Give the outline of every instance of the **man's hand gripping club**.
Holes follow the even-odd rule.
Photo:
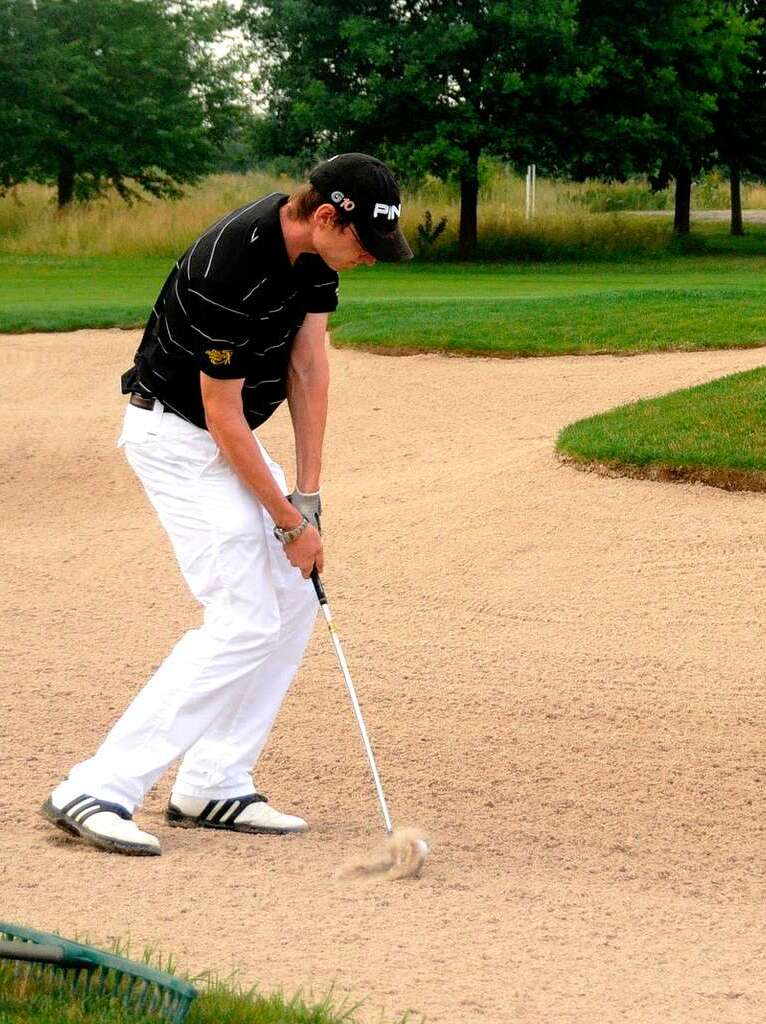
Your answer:
[[[299,569],[304,578],[308,579],[315,566],[320,573],[324,565],[322,541],[319,532],[282,492],[265,461],[258,445],[244,417],[241,398],[242,380],[215,380],[201,373],[201,388],[208,430],[228,463],[267,511],[278,529],[288,536],[284,542],[284,552],[290,564]]]
[[[300,570],[304,579],[309,579],[315,567],[321,573],[324,563],[322,541],[318,531],[305,517],[294,530],[275,530],[278,539],[282,540],[285,554],[291,564]],[[288,537],[296,531],[300,531],[295,539],[283,539],[285,532]]]
[[[323,565],[323,554],[320,534],[321,536],[321,501],[319,492],[305,494],[296,488],[287,499],[302,516],[302,523],[293,530],[286,531],[276,528],[275,534],[283,543],[287,557],[294,566],[300,569],[304,578],[309,578],[314,569],[321,572],[320,559]],[[319,548],[310,545],[298,548],[299,540],[308,535],[312,545],[315,539],[319,539]],[[306,567],[309,563],[304,560],[313,557],[313,561],[306,572]],[[301,559],[296,562],[294,558]]]

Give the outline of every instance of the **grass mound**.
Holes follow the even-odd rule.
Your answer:
[[[580,421],[565,428],[558,437],[556,449],[560,456],[583,468],[590,468],[613,474],[654,479],[700,482],[730,490],[766,491],[766,369],[758,368],[654,399],[640,401]]]
[[[73,995],[68,989],[66,977],[27,972],[25,968],[16,971],[10,962],[0,962],[0,1024],[156,1024],[161,1019],[155,1015],[143,1015],[108,998],[94,993]],[[331,994],[317,1002],[308,1002],[299,994],[289,998],[278,992],[263,996],[255,989],[242,989],[233,981],[190,979],[200,985],[201,993],[190,1009],[184,1024],[354,1024],[357,1006],[338,1003]]]

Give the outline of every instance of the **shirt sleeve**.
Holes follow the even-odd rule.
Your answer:
[[[339,289],[337,274],[334,280],[314,284],[308,292],[306,302],[306,313],[332,313],[337,309]]]
[[[179,280],[174,291],[178,327],[183,336],[183,344],[204,374],[217,379],[237,379],[245,377],[253,340],[254,324],[251,317],[235,308],[233,298],[216,281],[192,277],[189,281]],[[170,314],[167,325],[172,329],[175,317]]]
[[[306,255],[300,258],[299,271],[301,281],[302,301],[306,313],[330,313],[336,311],[338,304],[339,280],[338,274],[326,265],[319,256]]]

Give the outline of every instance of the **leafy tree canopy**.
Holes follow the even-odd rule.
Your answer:
[[[663,187],[682,170],[697,172],[712,154],[711,136],[720,99],[742,76],[744,58],[750,47],[751,30],[735,2],[724,0],[633,0],[627,5],[616,5],[610,0],[581,0],[576,44],[590,66],[594,80],[587,103],[570,112],[573,126],[571,168],[576,177],[598,176],[622,179],[639,172],[651,177],[657,187]]]
[[[238,117],[238,86],[234,62],[215,59],[209,45],[227,26],[230,14],[225,5],[161,0],[0,0],[0,131],[4,140],[0,155],[0,189],[28,179],[58,185],[59,205],[98,195],[113,186],[127,200],[140,194],[140,188],[159,197],[177,195],[179,183],[191,182],[212,166],[215,150]]]
[[[243,20],[256,46],[267,118],[258,126],[261,151],[296,153],[308,160],[344,149],[366,149],[390,159],[401,173],[429,171],[461,182],[461,246],[467,255],[475,239],[479,154],[494,155],[519,165],[534,161],[544,172],[619,179],[646,173],[658,189],[676,178],[677,230],[687,230],[691,176],[736,144],[734,137],[725,138],[719,113],[747,79],[754,90],[762,90],[762,66],[753,56],[754,23],[763,0],[650,0],[462,0],[243,0]],[[752,93],[743,95],[744,103],[756,102]]]
[[[483,152],[521,163],[533,158],[546,169],[556,169],[560,133],[568,130],[558,115],[565,98],[572,101],[587,89],[587,75],[576,66],[573,52],[575,0],[515,0],[511,3],[474,0],[319,0],[311,4],[295,0],[243,0],[244,21],[259,54],[260,84],[270,117],[263,137],[276,151],[305,153],[307,157],[360,148],[386,157],[404,174],[428,171],[461,181],[461,245],[467,253],[475,241],[479,157]]]
[[[766,178],[766,0],[743,0],[738,5],[741,14],[746,20],[752,36],[750,50],[744,55],[742,75],[723,91],[716,121],[716,152],[726,164],[737,163],[741,170]]]

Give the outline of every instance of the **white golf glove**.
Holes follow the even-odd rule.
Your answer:
[[[311,493],[303,493],[296,488],[289,496],[288,499],[295,508],[308,520],[309,524],[313,526],[321,533],[321,521],[322,505],[319,491]]]

